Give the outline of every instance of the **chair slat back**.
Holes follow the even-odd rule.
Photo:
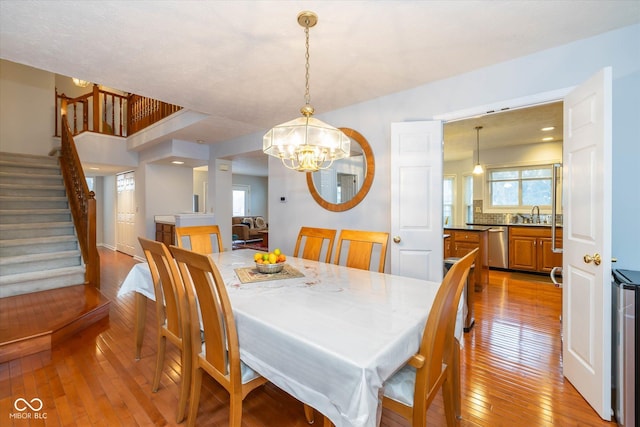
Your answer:
[[[184,285],[173,258],[167,247],[162,243],[139,237],[138,239],[148,262],[153,282],[156,302],[156,309],[158,322],[160,326],[166,321],[166,328],[177,337],[182,337],[182,332],[183,328],[188,322],[188,308],[184,302],[185,298],[185,294]]]
[[[298,257],[301,244],[304,239],[304,246],[302,252],[302,258],[311,260],[320,261],[323,246],[326,240],[328,242],[325,262],[330,262],[334,242],[337,230],[320,228],[306,227],[301,227],[294,250],[293,256]]]
[[[479,249],[475,249],[453,265],[445,276],[437,293],[424,330],[419,352],[425,359],[427,364],[426,369],[418,370],[416,380],[416,388],[414,402],[424,399],[438,379],[442,371],[442,366],[448,359],[448,355],[453,351],[454,341],[454,330],[459,300],[461,295],[471,267]]]
[[[216,252],[224,252],[220,230],[218,225],[206,225],[202,226],[175,227],[176,237],[176,245],[181,248],[186,248],[201,254],[210,254]],[[213,237],[215,236],[218,247],[215,252],[212,242]],[[189,242],[189,246],[185,246],[185,240]]]
[[[380,257],[377,272],[384,272],[386,257],[387,246],[390,233],[382,232],[353,230],[342,230],[338,240],[334,264],[340,264],[340,258],[344,243],[348,242],[348,247],[345,266],[366,270],[371,269],[371,261],[374,245],[380,245]]]
[[[236,327],[229,298],[222,278],[217,268],[209,256],[173,246],[170,247],[171,251],[177,262],[184,281],[192,317],[197,315],[199,306],[203,324],[198,326],[197,322],[191,322],[192,340],[196,338],[200,339],[200,326],[204,332],[205,360],[217,371],[216,380],[220,382],[238,381],[236,387],[240,387],[240,364],[239,347]]]

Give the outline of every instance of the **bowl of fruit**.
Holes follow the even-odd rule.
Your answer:
[[[268,274],[277,273],[282,271],[285,265],[286,257],[279,249],[275,249],[273,252],[265,253],[255,253],[254,258],[256,268],[260,273],[264,273]]]

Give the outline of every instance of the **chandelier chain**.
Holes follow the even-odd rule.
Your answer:
[[[305,88],[305,104],[310,106],[310,87],[309,82],[310,76],[309,69],[310,71],[309,58],[310,58],[309,51],[309,27],[308,24],[305,28],[305,35],[306,41],[305,46],[306,50],[305,57],[306,62],[305,69],[305,79],[306,83]]]

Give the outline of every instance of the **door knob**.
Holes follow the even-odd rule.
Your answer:
[[[593,257],[587,254],[583,257],[584,262],[588,264],[589,263],[593,262],[596,266],[601,264],[601,257],[599,253],[597,253],[593,255]]]
[[[394,244],[395,243],[400,243],[401,241],[401,240],[400,236],[397,236],[393,237]]]

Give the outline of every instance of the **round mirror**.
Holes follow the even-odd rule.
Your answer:
[[[340,128],[351,140],[351,148],[350,157],[335,161],[329,169],[306,173],[307,184],[310,192],[315,201],[325,209],[336,212],[345,211],[352,208],[362,201],[368,192],[372,184],[375,170],[375,164],[372,150],[366,139],[358,132],[349,128]]]

